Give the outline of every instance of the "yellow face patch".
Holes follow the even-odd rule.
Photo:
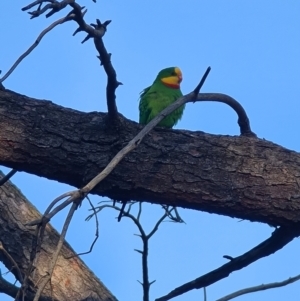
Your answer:
[[[170,76],[162,78],[161,81],[168,86],[174,88],[179,88],[180,84],[180,83],[182,80],[182,75],[181,70],[177,67],[175,68],[174,69],[174,73]]]

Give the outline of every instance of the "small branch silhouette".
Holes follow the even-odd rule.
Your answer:
[[[135,235],[138,236],[142,239],[143,245],[143,250],[133,249],[137,252],[142,255],[142,272],[143,280],[142,282],[138,281],[143,287],[143,301],[149,301],[150,299],[149,295],[151,286],[156,280],[149,282],[148,259],[149,252],[148,251],[150,238],[156,233],[161,223],[171,216],[174,209],[169,210],[163,207],[165,211],[163,215],[159,218],[150,232],[146,234],[140,221],[140,219],[142,212],[142,204],[143,203],[139,202],[139,209],[136,217],[129,212],[130,210],[123,212],[122,216],[125,217],[130,218],[138,228],[139,232],[140,233]],[[90,220],[93,216],[101,211],[106,208],[110,208],[119,211],[123,210],[115,205],[116,204],[111,205],[105,204],[95,208],[95,212],[87,217],[86,220]],[[169,220],[174,222],[174,218]],[[130,203],[131,206],[134,203]],[[177,221],[181,223],[181,220]]]
[[[184,284],[176,288],[168,294],[155,300],[158,301],[166,301],[183,294],[191,290],[206,287],[222,279],[227,277],[234,271],[240,270],[245,267],[259,259],[270,255],[274,253],[283,247],[290,242],[296,237],[300,236],[300,229],[292,229],[288,228],[280,227],[273,232],[270,238],[261,243],[249,251],[240,256],[234,258],[229,262],[218,268],[202,276]]]
[[[14,170],[14,169],[12,170],[6,175],[0,179],[0,186],[4,185],[17,171],[18,170]]]
[[[221,298],[215,301],[227,301],[242,295],[246,294],[260,291],[275,288],[282,287],[300,280],[300,274],[294,277],[291,277],[285,280],[280,282],[276,282],[267,284],[263,284],[256,286],[251,287],[239,290],[235,292]]]
[[[240,128],[240,132],[242,136],[256,137],[256,133],[252,132],[250,125],[250,122],[245,110],[244,109],[240,103],[230,96],[220,93],[201,93],[197,95],[196,101],[208,101],[219,102],[224,103],[231,107],[237,113],[238,117],[238,123]]]

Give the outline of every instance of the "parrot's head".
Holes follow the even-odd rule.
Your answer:
[[[182,80],[182,75],[181,70],[177,67],[168,67],[170,68],[166,68],[160,71],[155,81],[159,81],[163,83],[166,86],[171,88],[178,89],[180,88],[180,84]]]

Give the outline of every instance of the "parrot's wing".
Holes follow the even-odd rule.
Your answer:
[[[147,124],[163,110],[183,95],[180,90],[166,89],[163,87],[158,87],[155,85],[151,85],[153,86],[147,88],[141,92],[140,102],[139,105],[139,110],[140,114],[139,121],[140,124]],[[184,105],[174,111],[169,115],[164,118],[158,125],[164,127],[168,128],[172,128],[181,118],[184,110]]]
[[[147,124],[149,121],[149,117],[151,113],[151,107],[149,106],[149,102],[151,98],[151,94],[153,93],[147,93],[150,89],[152,87],[147,87],[140,93],[139,112],[139,123],[142,124]]]

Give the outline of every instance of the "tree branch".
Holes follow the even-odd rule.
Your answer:
[[[68,14],[67,16],[58,20],[54,22],[49,26],[41,32],[33,44],[21,55],[13,65],[6,73],[1,79],[0,77],[0,83],[4,82],[15,69],[21,62],[24,58],[30,54],[39,44],[43,37],[54,28],[58,25],[62,24],[68,21],[72,20],[72,18],[76,15],[72,14]]]
[[[256,134],[252,132],[249,119],[244,109],[241,105],[241,104],[231,97],[227,95],[219,93],[202,93],[197,95],[197,101],[207,101],[220,102],[228,105],[233,109],[234,109],[238,116],[238,123],[240,127],[240,131],[241,135],[247,136],[250,137],[256,137]]]
[[[140,201],[139,206],[139,210],[136,217],[128,212],[123,212],[122,216],[126,217],[132,220],[137,227],[140,233],[138,236],[142,239],[143,247],[143,251],[136,249],[134,250],[142,255],[142,266],[143,282],[137,281],[142,285],[143,289],[143,301],[150,301],[149,297],[150,287],[155,281],[149,282],[148,265],[148,252],[149,240],[158,229],[161,223],[169,216],[169,213],[166,209],[165,212],[158,220],[151,231],[147,235],[145,232],[140,222],[140,218],[142,210],[142,205]],[[114,205],[108,205],[107,204],[96,207],[96,212],[95,212],[87,217],[87,220],[91,219],[94,215],[106,208],[111,208],[116,210],[120,212],[123,210]]]
[[[54,253],[53,253],[49,262],[49,266],[47,270],[47,274],[43,277],[43,279],[39,285],[38,284],[38,289],[35,296],[33,301],[38,301],[40,297],[48,282],[50,281],[55,267],[65,239],[68,228],[71,222],[73,216],[78,206],[78,202],[73,202],[73,203],[70,209],[64,224],[62,232],[60,235],[59,240]]]
[[[300,236],[300,228],[296,229],[277,228],[272,234],[271,237],[249,251],[240,256],[234,258],[226,264],[204,275],[176,288],[168,294],[155,300],[157,301],[166,301],[194,289],[199,289],[210,285],[222,279],[227,277],[234,271],[240,270],[245,267],[259,259],[270,255],[274,253],[282,248],[296,237]]]
[[[111,62],[111,54],[108,53],[104,45],[102,38],[107,30],[107,26],[112,22],[108,20],[103,23],[98,19],[97,19],[95,24],[88,25],[83,18],[86,11],[82,12],[83,7],[81,6],[73,0],[62,0],[62,2],[45,0],[39,0],[32,3],[21,9],[24,11],[28,10],[37,5],[39,5],[37,10],[29,12],[32,18],[38,17],[50,9],[50,12],[45,17],[49,17],[65,8],[66,6],[70,6],[74,9],[67,15],[68,21],[71,15],[73,20],[77,22],[78,26],[77,30],[75,31],[73,35],[77,34],[79,32],[83,31],[88,34],[82,42],[83,43],[93,37],[95,46],[99,54],[98,58],[103,66],[107,76],[107,82],[106,95],[109,121],[115,120],[118,116],[118,112],[116,104],[116,95],[115,93],[118,86],[122,84],[121,82],[117,81],[117,77],[116,72]],[[51,2],[42,8],[41,5],[46,2]],[[5,75],[0,82],[5,80]],[[65,22],[64,19],[61,23]]]
[[[228,295],[221,298],[215,301],[227,301],[242,295],[246,294],[260,291],[270,289],[276,288],[280,287],[285,286],[292,283],[297,281],[300,280],[300,275],[298,275],[294,277],[291,277],[283,281],[260,285],[247,288],[240,290]]]
[[[4,247],[17,264],[22,274],[25,275],[30,264],[30,256],[29,254],[32,249],[32,241],[36,238],[35,230],[24,225],[30,220],[39,218],[40,214],[36,210],[26,199],[17,188],[8,181],[0,187],[0,225],[0,235],[2,243]],[[57,266],[51,280],[53,292],[51,286],[47,284],[40,301],[65,300],[80,301],[89,298],[98,301],[115,301],[117,300],[93,273],[86,266],[79,257],[74,257],[75,253],[66,241],[64,243],[60,254],[58,257],[58,268]],[[48,269],[48,265],[52,254],[55,252],[59,238],[58,234],[49,223],[45,230],[45,239],[34,266],[35,270],[29,283],[29,289],[27,290],[25,300],[32,301],[36,290],[36,286],[43,277]],[[4,263],[8,270],[11,270],[15,277],[20,281],[19,274],[13,267],[15,264],[6,256],[0,251],[0,260]],[[0,281],[0,290],[7,288],[7,293],[14,298],[19,288]]]
[[[107,75],[107,81],[106,94],[108,113],[108,117],[110,121],[114,120],[118,117],[118,112],[116,104],[116,95],[115,93],[118,86],[123,84],[121,82],[117,81],[117,77],[116,72],[111,62],[111,54],[108,53],[104,45],[102,38],[100,39],[94,39],[94,43],[96,48],[99,53],[98,57],[100,61],[103,66],[105,71]],[[107,21],[103,24],[106,26],[111,22]]]
[[[9,173],[2,178],[0,180],[0,186],[1,186],[7,182],[17,171],[15,170],[11,170]]]
[[[20,288],[7,281],[2,277],[1,272],[0,274],[0,292],[5,294],[13,298],[14,298],[17,296],[19,289]],[[34,297],[34,294],[31,292],[27,292],[27,294],[22,300],[23,296],[19,299],[17,300],[32,301],[33,301]],[[40,301],[60,301],[52,297],[49,297],[41,296]]]
[[[94,188],[91,192],[120,201],[144,201],[199,210],[276,225],[294,226],[300,222],[300,187],[299,183],[300,165],[300,155],[265,140],[249,137],[235,137],[206,134],[202,132],[181,131],[155,128],[144,140],[137,150],[130,153],[102,183]],[[99,170],[103,170],[115,155],[141,130],[141,126],[120,116],[117,128],[109,128],[106,123],[106,113],[83,113],[70,109],[66,109],[46,101],[32,99],[6,90],[0,92],[0,164],[5,166],[69,184],[76,187],[82,187],[97,175]]]

